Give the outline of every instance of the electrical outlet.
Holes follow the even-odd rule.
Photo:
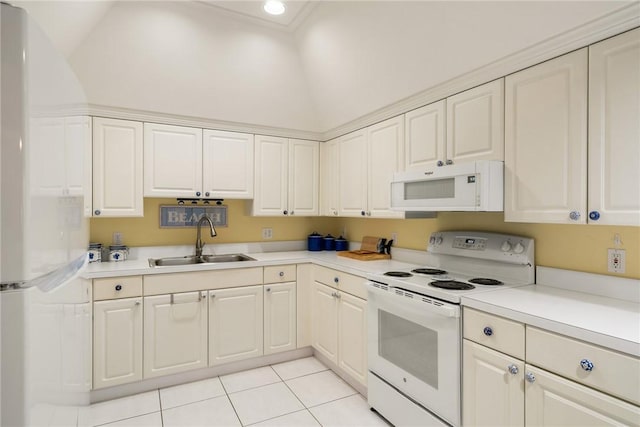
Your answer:
[[[625,273],[625,249],[608,249],[608,271],[615,273]]]
[[[272,228],[263,228],[262,231],[262,239],[264,240],[273,238],[273,232]]]
[[[120,232],[114,232],[112,236],[112,241],[114,245],[121,245],[123,240],[122,239],[122,233]]]

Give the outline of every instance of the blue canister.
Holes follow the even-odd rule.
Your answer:
[[[312,234],[308,236],[308,250],[311,251],[322,251],[324,246],[323,243],[323,237],[319,234],[317,232],[313,232]]]
[[[328,234],[328,235],[324,237],[324,250],[326,250],[330,251],[335,250],[335,238],[330,234]]]
[[[347,251],[348,249],[348,242],[342,235],[335,239],[335,250],[338,251]]]

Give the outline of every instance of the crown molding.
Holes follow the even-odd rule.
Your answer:
[[[92,116],[137,121],[190,127],[246,133],[262,135],[319,141],[322,134],[317,132],[252,124],[195,117],[170,114],[94,104],[87,104],[86,113]]]
[[[325,132],[321,134],[321,141],[327,141],[440,100],[471,88],[508,75],[521,70],[621,33],[640,26],[640,2],[634,2],[629,5],[575,28],[559,34],[469,72],[451,79],[433,87],[403,99]]]

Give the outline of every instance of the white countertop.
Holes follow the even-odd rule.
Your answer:
[[[624,300],[567,289],[537,284],[476,294],[462,299],[462,305],[481,310],[592,343],[640,357],[640,304],[636,301]]]

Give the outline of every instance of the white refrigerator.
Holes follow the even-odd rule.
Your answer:
[[[91,120],[86,114],[86,99],[81,86],[63,57],[55,51],[48,39],[22,9],[2,3],[0,7],[0,135],[0,425],[5,426],[76,425],[78,408],[88,404],[91,385],[91,290],[89,282],[81,277],[86,260],[88,241],[88,217],[91,211]]]

